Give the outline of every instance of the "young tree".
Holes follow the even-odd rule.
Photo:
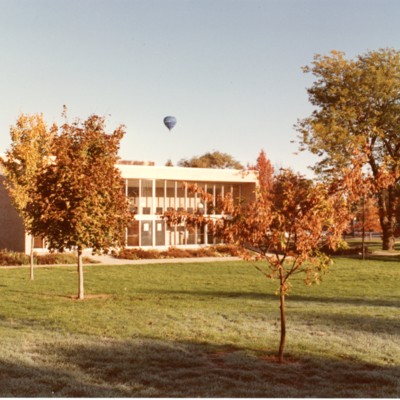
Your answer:
[[[5,158],[1,160],[1,164],[6,180],[6,187],[12,201],[23,221],[26,228],[30,229],[32,222],[30,214],[26,212],[25,208],[29,200],[29,192],[35,189],[36,185],[36,178],[40,170],[49,162],[49,158],[51,154],[51,148],[56,128],[48,129],[41,113],[32,115],[21,114],[18,118],[16,124],[10,128],[11,142],[10,150],[6,151]],[[34,280],[33,254],[34,242],[33,235],[31,239],[30,262],[30,279]]]
[[[307,149],[322,158],[313,169],[324,177],[333,177],[354,163],[354,154],[364,154],[363,165],[367,166],[374,180],[372,189],[378,196],[380,222],[383,234],[383,249],[390,250],[395,246],[396,209],[399,199],[396,189],[400,176],[400,52],[392,49],[382,49],[367,53],[350,60],[345,59],[344,53],[334,51],[328,56],[316,55],[312,65],[304,68],[305,73],[312,73],[317,79],[308,91],[310,101],[316,108],[311,116],[299,122],[297,128],[300,134],[301,150]],[[386,185],[382,184],[381,176],[386,176]]]
[[[61,127],[61,131],[54,141],[53,153],[54,161],[42,169],[36,181],[36,188],[32,191],[26,209],[32,221],[30,228],[32,234],[46,237],[49,249],[62,251],[66,249],[76,248],[78,253],[78,270],[79,274],[78,299],[84,299],[82,253],[85,248],[92,248],[94,252],[107,251],[110,246],[123,244],[125,239],[125,229],[131,219],[124,191],[124,182],[115,166],[120,141],[124,134],[124,129],[121,125],[111,134],[105,133],[105,119],[93,114],[84,122],[77,121],[71,124],[66,123]]]
[[[224,153],[217,151],[208,152],[201,156],[196,156],[189,159],[183,159],[178,162],[178,166],[184,167],[201,168],[205,168],[226,169],[230,168],[235,169],[242,169],[243,167],[240,163],[233,158],[230,154]]]
[[[171,224],[185,223],[190,225],[206,223],[214,234],[222,238],[226,242],[235,244],[241,249],[244,258],[249,258],[249,249],[257,258],[266,262],[265,266],[256,262],[256,268],[268,278],[279,279],[279,288],[281,325],[281,334],[278,356],[281,363],[283,359],[286,337],[285,298],[290,289],[290,278],[296,274],[305,274],[305,284],[311,284],[320,281],[322,272],[328,267],[331,261],[326,255],[318,250],[325,245],[336,247],[341,239],[341,234],[348,222],[348,213],[345,197],[337,192],[331,192],[329,188],[321,183],[315,184],[311,181],[289,170],[283,170],[275,176],[268,160],[262,151],[255,168],[258,173],[259,184],[253,201],[238,204],[229,193],[224,199],[220,199],[224,217],[218,220],[210,216],[173,212],[165,215]],[[211,196],[195,188],[209,205],[213,203]]]
[[[347,224],[347,208],[343,198],[330,194],[327,188],[322,184],[314,184],[300,175],[296,174],[289,170],[283,170],[275,177],[273,187],[269,197],[263,199],[261,187],[255,201],[245,206],[230,207],[226,209],[231,217],[224,221],[223,231],[225,239],[235,243],[244,249],[250,249],[258,253],[259,257],[267,262],[267,268],[257,267],[266,276],[278,280],[279,286],[281,324],[281,336],[278,356],[282,363],[286,337],[285,298],[290,289],[290,278],[296,274],[305,274],[305,284],[319,283],[321,277],[321,273],[329,267],[331,260],[318,249],[327,244],[333,248],[339,243],[342,231]]]

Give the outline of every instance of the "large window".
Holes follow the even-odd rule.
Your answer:
[[[127,186],[126,190],[131,210],[138,215],[137,220],[131,223],[127,230],[127,246],[169,246],[203,244],[210,244],[217,243],[218,239],[203,225],[189,228],[183,224],[179,226],[169,226],[160,216],[168,210],[173,210],[214,214],[220,214],[221,210],[218,205],[218,198],[223,198],[227,193],[231,193],[236,202],[240,201],[242,194],[242,186],[238,183],[210,182],[187,182],[187,186],[184,181],[157,179],[126,179]],[[207,210],[207,205],[198,194],[187,188],[195,184],[202,191],[206,192],[214,198],[213,204]]]

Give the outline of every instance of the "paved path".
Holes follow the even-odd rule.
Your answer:
[[[178,258],[156,259],[144,259],[136,260],[118,259],[109,255],[96,255],[94,256],[90,255],[89,257],[99,262],[104,265],[125,265],[148,264],[158,264],[160,263],[165,264],[170,263],[174,264],[183,263],[205,262],[232,261],[236,261],[241,259],[238,257],[212,257]]]

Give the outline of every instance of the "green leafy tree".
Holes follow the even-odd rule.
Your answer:
[[[315,55],[312,65],[304,68],[305,73],[312,73],[317,79],[308,90],[310,102],[316,107],[311,116],[299,122],[297,128],[300,134],[301,150],[306,149],[319,156],[320,160],[313,169],[327,180],[337,175],[342,175],[351,168],[352,163],[362,163],[362,170],[366,180],[370,181],[369,190],[378,195],[379,216],[383,234],[383,249],[392,250],[395,242],[396,214],[399,197],[396,187],[400,177],[400,52],[393,49],[381,49],[377,51],[371,51],[350,60],[346,59],[344,53],[335,51],[327,56]],[[358,191],[357,187],[353,186],[353,190]]]
[[[61,128],[59,135],[55,137],[53,151],[54,161],[43,168],[36,181],[36,188],[30,192],[30,198],[26,209],[32,221],[30,229],[33,234],[45,237],[50,250],[77,249],[79,278],[78,299],[84,299],[82,253],[85,248],[91,248],[95,252],[107,251],[111,246],[122,245],[125,239],[125,229],[131,219],[124,191],[124,182],[115,166],[120,142],[124,134],[124,129],[121,125],[111,134],[105,133],[105,119],[93,114],[84,122],[77,121],[71,124],[66,122]]]
[[[199,156],[195,156],[190,159],[182,159],[178,162],[178,166],[184,167],[201,168],[229,169],[243,169],[243,166],[237,161],[229,154],[217,151],[212,152],[208,152],[203,155]]]
[[[18,118],[16,124],[10,128],[11,144],[10,149],[6,151],[5,158],[1,160],[2,169],[6,178],[5,185],[14,205],[22,219],[26,228],[29,230],[32,224],[32,218],[30,214],[26,212],[25,208],[29,200],[29,192],[35,189],[36,185],[36,178],[40,170],[48,163],[51,152],[52,141],[54,137],[56,128],[54,125],[51,129],[47,127],[42,114],[37,114],[31,115],[21,114]],[[34,280],[33,254],[34,242],[33,235],[31,239],[30,262],[30,279]]]

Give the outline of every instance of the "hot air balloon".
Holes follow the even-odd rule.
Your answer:
[[[172,116],[166,116],[163,121],[166,127],[170,130],[176,125],[176,118]]]

